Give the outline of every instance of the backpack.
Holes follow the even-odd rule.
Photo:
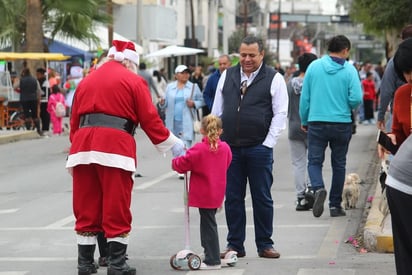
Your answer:
[[[55,115],[58,117],[64,117],[66,114],[66,109],[65,105],[61,102],[57,102],[56,104],[55,111]]]

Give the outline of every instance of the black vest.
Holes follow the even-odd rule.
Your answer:
[[[240,85],[240,65],[226,69],[226,77],[222,92],[223,100],[223,112],[222,116],[223,128],[222,140],[226,141],[231,146],[239,147],[242,146],[254,146],[263,143],[267,135],[273,117],[272,104],[272,97],[270,91],[272,80],[277,71],[263,64],[259,72],[251,84],[247,88],[246,93],[241,100]]]

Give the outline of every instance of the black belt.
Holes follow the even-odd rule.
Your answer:
[[[127,119],[115,116],[105,114],[101,113],[94,113],[92,114],[88,114],[80,116],[80,128],[87,127],[108,127],[117,129],[122,130],[132,135],[134,135],[135,130],[136,126],[132,121]]]

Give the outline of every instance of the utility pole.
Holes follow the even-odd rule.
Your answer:
[[[280,62],[280,39],[281,21],[281,0],[278,0],[278,16],[277,33],[277,50],[276,48],[277,58],[278,62]]]
[[[244,0],[244,23],[243,21],[244,25],[244,37],[248,36],[247,35],[247,31],[248,17],[248,0]]]
[[[136,15],[137,13],[136,20],[136,43],[142,46],[143,46],[143,30],[142,26],[143,22],[143,5],[142,0],[136,0]]]
[[[107,0],[107,12],[111,18],[110,20],[111,20],[109,24],[108,25],[108,47],[110,48],[112,44],[113,38],[113,5],[112,0]]]
[[[194,13],[193,0],[190,0],[190,4],[191,22],[191,44],[192,48],[197,48],[195,34],[195,30],[194,17]]]

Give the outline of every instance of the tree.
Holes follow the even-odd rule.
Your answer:
[[[26,29],[25,33],[26,49],[27,52],[44,52],[44,43],[42,39],[39,39],[39,35],[42,38],[43,36],[43,27],[42,25],[43,21],[43,17],[41,4],[41,0],[26,0]],[[34,73],[35,69],[39,67],[43,67],[42,60],[35,60],[27,64],[31,72]]]
[[[48,52],[48,45],[43,43],[46,32],[50,38],[50,42],[53,40],[58,32],[68,38],[76,38],[86,42],[92,41],[96,42],[100,39],[94,34],[93,27],[96,22],[107,23],[112,22],[111,16],[107,14],[105,8],[108,0],[4,0],[0,0],[0,32],[0,45],[4,47],[6,45],[11,45],[13,51],[26,51]]]
[[[2,49],[8,46],[11,46],[13,51],[17,49],[16,47],[22,42],[22,38],[25,31],[25,1],[5,0],[0,0],[0,14],[3,16],[0,16],[0,45]]]
[[[351,18],[357,22],[362,23],[365,30],[385,37],[386,41],[386,57],[388,58],[392,56],[397,47],[399,34],[404,26],[412,22],[412,5],[410,0],[399,0],[395,1],[379,0],[353,0],[350,13]]]

